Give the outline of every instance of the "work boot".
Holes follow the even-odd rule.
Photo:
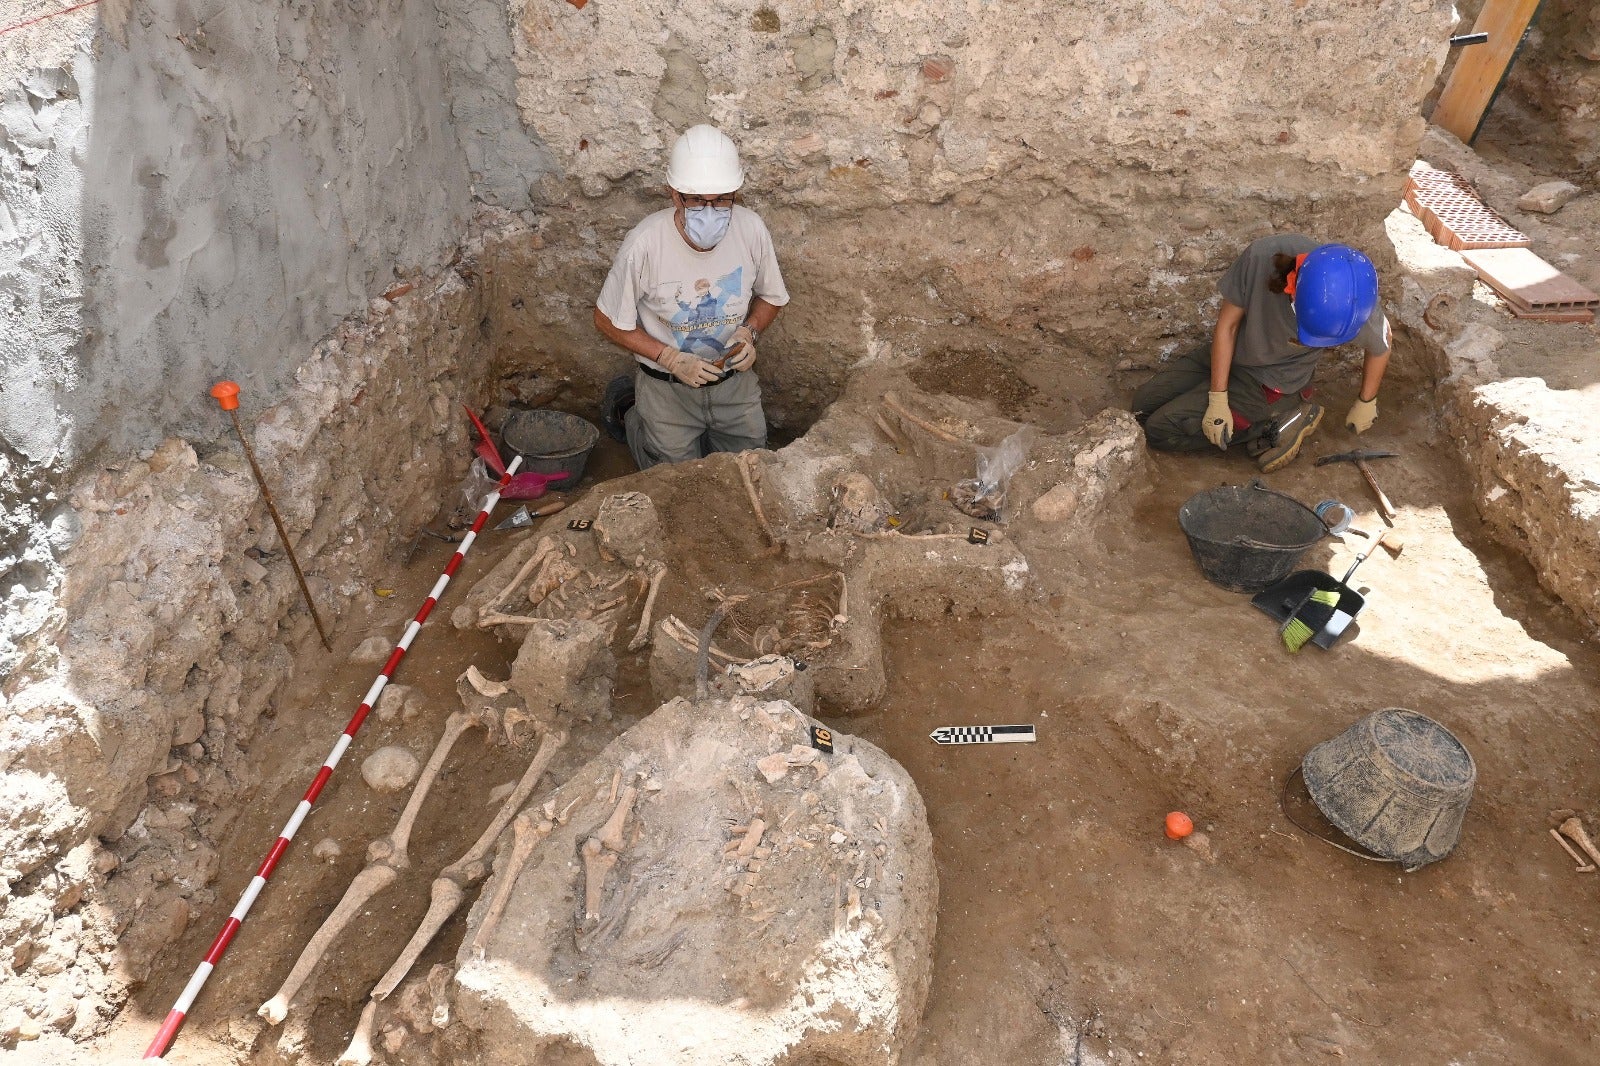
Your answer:
[[[1295,459],[1303,443],[1319,425],[1325,411],[1320,405],[1312,403],[1301,403],[1294,412],[1280,419],[1264,439],[1267,445],[1255,455],[1260,471],[1270,473],[1283,468]]]
[[[628,411],[635,404],[635,387],[632,375],[621,375],[609,382],[604,394],[601,407],[602,423],[608,435],[619,442],[626,443],[625,418]]]

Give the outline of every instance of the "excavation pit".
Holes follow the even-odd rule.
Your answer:
[[[197,27],[177,5],[23,3],[1,28],[0,179],[7,207],[0,280],[14,307],[0,351],[0,710],[4,710],[0,1045],[20,1062],[113,1062],[139,1055],[271,852],[277,866],[186,1018],[170,1061],[222,1066],[334,1062],[352,1041],[371,991],[424,919],[433,880],[484,832],[552,727],[571,721],[539,791],[561,788],[670,700],[697,696],[699,636],[716,612],[706,698],[786,700],[810,717],[719,791],[725,797],[821,787],[811,727],[882,750],[921,794],[939,893],[926,1002],[905,1000],[880,1059],[906,1063],[1407,1061],[1421,1036],[1442,1060],[1591,1061],[1589,967],[1591,886],[1543,831],[1589,811],[1600,591],[1588,327],[1519,321],[1397,203],[1415,159],[1460,173],[1550,261],[1594,289],[1594,51],[1583,5],[1548,3],[1473,149],[1423,126],[1416,107],[1447,56],[1450,4],[1390,5],[1358,22],[1291,5],[1169,5],[1131,23],[1114,4],[1027,1],[999,22],[944,1],[914,10],[625,11],[584,4],[233,5]],[[1235,455],[1151,455],[1124,406],[1140,379],[1211,335],[1219,278],[1249,237],[1291,230],[1352,241],[1377,259],[1396,346],[1374,432],[1406,457],[1380,478],[1403,509],[1405,552],[1364,563],[1362,633],[1329,652],[1286,660],[1266,619],[1196,576],[1172,516],[1191,495],[1255,473]],[[593,299],[627,228],[665,203],[660,176],[675,133],[706,118],[735,133],[748,168],[741,202],[767,220],[793,298],[760,346],[772,450],[637,474],[622,446],[601,438],[564,510],[516,533],[485,527],[287,850],[272,844],[464,538],[452,525],[474,442],[461,410],[562,409],[594,419],[604,384],[633,364],[593,331]],[[1446,722],[1478,758],[1478,795],[1451,856],[1403,879],[1303,840],[1274,806],[1282,776],[1308,747],[1370,710],[1400,702]],[[460,905],[372,1014],[373,1056],[408,1066],[502,1062],[464,1016],[455,976],[488,908],[526,922],[531,884],[473,869]],[[280,1025],[257,1016],[407,803],[361,779],[364,758],[390,746],[425,764],[452,713],[485,715],[440,766],[393,881],[340,934]],[[1368,534],[1382,526],[1351,468],[1315,471],[1306,460],[1354,446],[1342,423],[1360,368],[1341,354],[1318,371],[1325,428],[1272,484],[1302,500],[1341,497]],[[323,651],[249,466],[206,393],[222,377],[243,384],[242,417],[335,650]],[[574,570],[535,603],[522,583],[488,626],[474,613],[548,536]],[[577,835],[533,862],[575,939],[587,917]],[[1032,435],[998,512],[982,491],[952,504],[980,459],[1024,428]],[[797,902],[827,935],[858,877],[818,863]],[[696,985],[687,1005],[733,1023],[771,1005],[746,990]],[[936,729],[1031,724],[1036,744],[936,746]],[[632,493],[651,499],[660,531],[648,552],[603,507]],[[601,850],[610,893],[649,886],[647,851]],[[1518,205],[1523,193],[1561,176],[1581,192],[1553,214]],[[1313,546],[1309,564],[1341,573],[1363,544],[1354,535]],[[772,942],[738,961],[752,983],[795,962]],[[1168,810],[1191,811],[1205,847],[1170,844],[1159,829]],[[660,848],[649,800],[621,828]],[[641,966],[672,957],[670,940],[638,944]],[[516,845],[516,821],[488,854],[503,869]],[[556,936],[570,977],[583,972],[575,941]],[[583,783],[616,809],[604,771]]]

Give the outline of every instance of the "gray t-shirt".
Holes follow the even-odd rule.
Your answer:
[[[768,229],[756,213],[736,204],[726,236],[708,252],[690,248],[676,228],[671,207],[648,216],[626,235],[595,304],[620,330],[643,328],[650,336],[714,363],[726,354],[734,333],[744,321],[753,296],[780,307],[789,301]],[[650,360],[635,356],[640,365],[655,366]]]
[[[1233,365],[1248,369],[1250,375],[1262,384],[1286,393],[1299,391],[1309,384],[1318,361],[1331,349],[1306,347],[1298,342],[1298,331],[1290,296],[1269,291],[1268,284],[1274,273],[1273,260],[1275,254],[1299,255],[1309,253],[1321,243],[1299,234],[1283,234],[1261,238],[1251,243],[1234,263],[1218,285],[1223,298],[1245,310],[1236,341]],[[1389,322],[1380,309],[1375,311],[1354,339],[1369,355],[1377,356],[1389,351],[1391,334]]]

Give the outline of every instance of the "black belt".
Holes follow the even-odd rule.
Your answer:
[[[638,369],[646,375],[661,381],[682,385],[685,384],[671,374],[653,366],[648,366],[643,363],[638,363]],[[721,377],[714,381],[708,383],[700,388],[708,388],[713,387],[733,377],[733,372],[725,372]]]

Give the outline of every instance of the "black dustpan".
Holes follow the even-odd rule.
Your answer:
[[[1251,602],[1281,624],[1285,623],[1303,607],[1313,592],[1321,590],[1338,592],[1339,598],[1334,611],[1344,613],[1354,619],[1364,605],[1364,597],[1330,574],[1320,571],[1306,570],[1295,572],[1253,597]],[[1347,630],[1334,631],[1325,628],[1313,635],[1310,642],[1327,651]]]
[[[1275,583],[1252,598],[1252,604],[1282,624],[1295,615],[1315,591],[1335,591],[1340,595],[1334,610],[1347,614],[1353,621],[1364,605],[1364,597],[1346,584],[1354,572],[1384,538],[1380,535],[1375,543],[1353,561],[1342,580],[1322,571],[1312,570],[1297,571]],[[1324,629],[1313,636],[1311,642],[1327,651],[1347,630],[1332,631]]]

